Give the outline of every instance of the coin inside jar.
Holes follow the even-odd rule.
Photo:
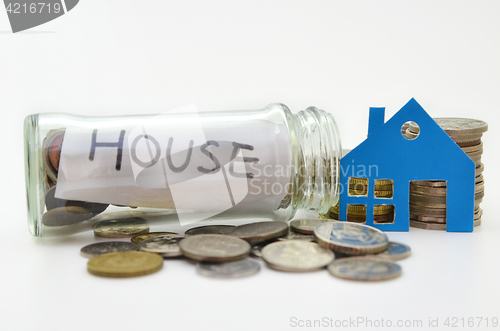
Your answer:
[[[90,211],[84,208],[80,207],[72,206],[67,207],[61,207],[50,210],[43,214],[42,219],[42,223],[46,226],[51,226],[51,227],[72,225],[78,223],[91,219],[93,215]]]

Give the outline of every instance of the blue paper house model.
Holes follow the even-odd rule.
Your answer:
[[[415,100],[413,98],[388,121],[384,123],[385,108],[370,108],[368,138],[341,159],[339,220],[347,220],[347,205],[366,205],[366,224],[384,231],[409,231],[409,194],[410,182],[416,180],[447,180],[446,200],[447,232],[469,232],[473,231],[474,204],[475,164],[426,112]],[[376,205],[394,205],[394,215],[393,222],[378,223],[374,218],[374,209]],[[368,190],[366,195],[351,196],[349,192],[349,178],[366,178],[368,182]],[[393,180],[393,193],[391,198],[375,197],[375,180]],[[416,139],[409,139],[402,135],[401,127],[408,121],[416,122],[421,130]]]

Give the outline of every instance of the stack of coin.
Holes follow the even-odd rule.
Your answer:
[[[351,177],[349,180],[349,196],[368,196],[368,178],[362,178]],[[374,194],[376,198],[392,198],[393,194],[393,181],[391,180],[377,179],[379,180],[375,180]]]
[[[475,183],[475,200],[474,227],[481,224],[482,209],[480,207],[480,203],[484,195],[484,180],[482,174],[485,166],[481,162],[481,158],[483,150],[483,144],[481,140],[483,133],[487,131],[488,127],[487,123],[479,120],[459,118],[435,118],[436,123],[449,135],[476,164]],[[447,186],[446,181],[414,181],[410,183],[410,226],[427,229],[446,230],[446,192]],[[407,132],[412,127],[408,126]],[[417,130],[416,135],[420,132]]]
[[[89,219],[103,212],[108,206],[108,204],[71,200],[60,199],[55,197],[55,193],[57,185],[57,179],[59,167],[60,156],[64,139],[65,129],[52,130],[48,132],[42,143],[42,156],[45,174],[45,203],[46,211],[42,218],[42,223],[46,226],[51,226],[51,227],[72,225]]]
[[[403,135],[405,137],[410,140],[412,140],[418,137],[420,130],[418,124],[412,121],[407,121],[402,127],[401,132]]]
[[[384,205],[374,205],[374,221],[377,223],[390,223],[394,221],[394,205]],[[347,221],[351,222],[362,223],[366,223],[366,205],[348,205],[347,210]],[[326,213],[320,215],[320,218],[327,219],[339,220],[339,205],[338,203],[333,207]]]

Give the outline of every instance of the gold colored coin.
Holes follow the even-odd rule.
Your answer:
[[[119,278],[140,276],[150,274],[160,270],[163,265],[163,258],[157,254],[137,251],[130,251],[126,252],[117,252],[100,255],[91,259],[87,264],[87,268],[90,273],[97,276]]]
[[[366,191],[355,190],[349,189],[349,195],[354,196],[366,196],[368,192]]]
[[[141,241],[154,237],[166,235],[178,235],[178,233],[168,232],[149,232],[151,233],[146,233],[137,235],[131,238],[131,241],[136,244],[139,244]]]
[[[352,185],[361,184],[367,186],[368,184],[368,179],[366,178],[360,178],[352,177],[350,178],[349,179],[349,183],[350,187]]]
[[[144,219],[137,217],[131,217],[127,218],[118,218],[97,222],[94,226],[94,235],[99,237],[110,238],[120,238],[133,236],[149,232],[149,226],[148,222]]]
[[[348,205],[348,211],[366,211],[366,205]]]
[[[392,197],[393,193],[393,191],[391,190],[389,191],[375,191],[375,197]]]
[[[392,186],[393,185],[393,181],[392,180],[384,179],[375,179],[375,186],[390,185]]]

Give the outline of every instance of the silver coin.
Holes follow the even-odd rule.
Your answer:
[[[297,240],[312,241],[310,242],[315,241],[315,239],[314,235],[310,235],[301,233],[294,232],[290,230],[289,230],[287,234],[284,236],[277,238],[278,241],[291,240]]]
[[[183,255],[179,247],[179,243],[185,236],[169,235],[162,235],[143,240],[139,244],[139,250],[158,254],[164,257],[177,257]]]
[[[326,248],[321,247],[317,243],[294,240],[288,241],[279,241],[265,246],[262,251],[263,258],[271,268],[283,271],[308,271],[317,270],[323,268],[332,262],[335,257],[333,252]]]
[[[480,151],[482,154],[483,150],[483,144],[481,141],[480,144],[472,146],[462,147],[461,148],[463,151],[467,153],[476,152]]]
[[[272,239],[277,238],[284,235],[288,233],[289,228],[287,223],[285,222],[269,221],[271,222],[258,222],[241,225],[228,230],[226,234],[240,238],[245,240],[250,243],[254,243],[268,240]]]
[[[482,163],[476,167],[476,176],[477,176],[483,173],[484,169],[484,164]]]
[[[201,226],[193,228],[190,229],[185,232],[186,235],[190,235],[209,234],[225,234],[226,231],[230,229],[236,227],[232,225],[208,225],[206,226]]]
[[[242,260],[223,263],[213,263],[201,262],[196,265],[197,272],[204,276],[216,278],[237,278],[249,276],[255,274],[260,271],[260,266],[257,262],[247,259]]]
[[[333,276],[345,279],[364,281],[380,281],[395,278],[401,274],[401,267],[394,262],[382,259],[375,259],[367,257],[352,257],[336,260],[328,266],[328,270]]]
[[[109,242],[103,242],[91,244],[86,246],[81,249],[80,254],[84,257],[89,259],[99,255],[114,252],[136,251],[139,250],[139,246],[135,243],[116,241],[111,241]]]
[[[318,242],[321,246],[329,248],[335,251],[352,255],[356,255],[375,254],[386,250],[388,243],[388,238],[383,232],[375,228],[366,225],[346,222],[330,222],[318,225],[314,230],[314,234]]]
[[[389,242],[387,248],[387,250],[381,253],[371,256],[378,258],[388,259],[394,261],[401,260],[406,258],[411,255],[411,248],[408,246],[404,244],[395,242]]]
[[[194,260],[206,262],[228,262],[242,259],[248,255],[250,251],[250,245],[245,241],[239,238],[231,236],[214,234],[202,234],[184,238],[179,244],[181,250],[185,256]]]
[[[299,233],[310,234],[314,234],[314,230],[316,226],[322,223],[330,222],[332,221],[327,219],[311,218],[308,218],[304,219],[300,219],[294,220],[290,222],[290,226],[292,230]]]
[[[446,132],[450,135],[469,135],[482,134],[488,130],[488,125],[486,122],[479,120],[463,118],[434,118],[434,121]]]

